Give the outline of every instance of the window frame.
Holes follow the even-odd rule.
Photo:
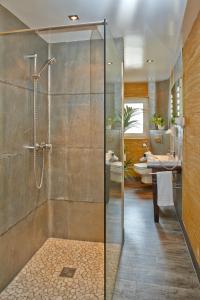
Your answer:
[[[148,118],[149,112],[149,98],[142,98],[136,97],[138,98],[132,97],[128,97],[130,98],[124,98],[124,108],[126,104],[133,103],[142,103],[143,105],[144,112],[143,115],[143,133],[128,133],[124,132],[124,139],[144,139],[148,138],[149,126],[149,122]]]

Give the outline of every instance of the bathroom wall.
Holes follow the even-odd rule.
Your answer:
[[[200,178],[200,166],[199,162],[200,148],[200,134],[199,130],[200,122],[200,104],[199,100],[200,96],[200,46],[199,42],[200,38],[200,15],[199,15],[195,22],[189,36],[186,41],[183,51],[183,62],[184,74],[183,87],[184,109],[184,113],[186,124],[184,131],[183,158],[183,220],[185,228],[197,260],[200,266],[200,184],[199,186]]]
[[[125,99],[127,97],[140,98],[144,98],[148,97],[148,83],[146,82],[125,82],[124,85],[124,95]]]
[[[144,154],[146,151],[146,149],[142,147],[143,143],[144,143],[148,144],[149,140],[150,139],[125,139],[126,158],[127,161],[130,160],[134,163],[138,163],[140,159]],[[138,174],[133,170],[131,170],[129,174],[135,177],[138,177]]]
[[[162,81],[156,82],[156,99],[157,107],[156,112],[162,116],[165,120],[166,126],[168,125],[168,114],[169,96],[169,80],[166,80]]]
[[[103,127],[104,121],[103,54],[103,42],[97,32],[93,32],[91,40],[59,43],[51,44],[51,55],[56,57],[57,62],[51,73],[51,142],[53,145],[53,149],[51,157],[51,181],[50,204],[50,217],[49,224],[51,236],[56,237],[82,240],[97,241],[103,241],[103,231],[104,175],[103,171],[104,159],[104,136]]]
[[[157,110],[157,106],[156,89],[156,82],[154,81],[149,81],[148,85],[148,89],[149,105],[149,129],[154,129],[154,126],[151,121],[152,117],[153,117]]]
[[[31,74],[32,70],[30,60],[23,58],[28,54],[38,53],[38,64],[40,65],[46,60],[48,52],[47,44],[39,37],[33,34],[21,34],[1,36],[0,39],[0,267],[0,290],[8,283],[30,258],[33,254],[43,243],[47,237],[47,199],[46,178],[45,178],[43,187],[39,192],[36,188],[33,173],[33,153],[23,147],[32,144],[33,130],[33,98]],[[38,97],[39,107],[39,121],[38,140],[41,141],[46,139],[47,131],[47,76],[43,73],[43,77],[39,86],[40,92]],[[24,24],[20,22],[17,18],[0,5],[0,25],[1,31],[15,29],[25,28]],[[38,160],[41,162],[41,156]]]
[[[131,159],[134,163],[139,162],[139,160],[147,150],[142,147],[143,142],[144,143],[148,143],[150,139],[146,138],[147,139],[141,138],[143,139],[139,138],[130,139],[126,138],[124,139],[124,143],[126,154],[126,158],[127,160]],[[143,83],[138,82],[132,83],[128,82],[124,84],[124,97],[127,98],[147,98],[148,96],[148,83],[146,82],[141,82]],[[138,176],[135,172],[134,170],[131,170],[130,174],[136,177]]]

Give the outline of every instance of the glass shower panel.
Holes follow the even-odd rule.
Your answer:
[[[122,64],[112,37],[103,25],[72,27],[70,33],[67,28],[32,30],[26,29],[22,32],[0,34],[0,132],[0,262],[4,274],[0,281],[0,291],[7,284],[49,237],[97,242],[101,252],[105,251],[105,256],[101,255],[98,270],[103,270],[103,257],[106,262],[105,286],[107,293],[106,299],[111,299],[123,240],[123,191],[122,96]],[[45,165],[44,180],[41,189],[37,189],[34,174],[33,150],[37,145],[34,141],[33,101],[34,97],[34,80],[37,80],[36,114],[37,118],[37,141],[40,147],[47,143],[52,146],[51,151],[45,148]],[[37,171],[41,174],[43,152],[37,151]],[[37,72],[33,69],[37,54]],[[6,252],[8,259],[4,259]]]
[[[103,286],[104,212],[104,38],[98,31],[97,26],[86,26],[82,29],[69,32],[63,28],[57,30],[53,29],[12,33],[0,35],[0,140],[0,261],[2,270],[0,278],[0,291],[4,288],[49,237],[59,238],[80,241],[92,242],[96,257],[97,268],[101,278],[98,282],[100,293]],[[45,172],[43,184],[40,190],[36,189],[33,167],[33,80],[38,76],[37,111],[37,143],[48,143],[52,145],[51,151],[45,150]],[[40,151],[37,158],[38,172],[41,172],[42,158]],[[34,72],[34,58],[37,53],[37,73]],[[49,58],[55,58],[54,63],[50,63]],[[99,242],[96,249],[95,242]]]
[[[106,249],[105,253],[106,255],[105,259],[106,263],[106,276],[105,280],[106,288],[106,299],[112,299],[113,290],[115,283],[116,276],[123,240],[123,159],[123,137],[122,124],[123,120],[122,105],[122,62],[114,41],[107,27],[106,31],[105,48],[105,79],[106,77],[105,86],[105,142],[105,187],[106,217]]]

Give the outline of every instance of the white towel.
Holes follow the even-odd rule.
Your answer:
[[[174,205],[173,198],[173,190],[172,179],[173,181],[172,175],[172,171],[165,171],[161,172],[157,172],[157,202],[158,206],[170,206]]]

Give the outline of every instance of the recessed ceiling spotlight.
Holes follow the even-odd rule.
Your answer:
[[[70,21],[74,21],[79,20],[79,16],[77,15],[69,15],[68,17]]]
[[[106,64],[111,65],[114,63],[110,61]]]
[[[155,61],[152,59],[147,59],[146,62],[149,63],[153,63]]]

